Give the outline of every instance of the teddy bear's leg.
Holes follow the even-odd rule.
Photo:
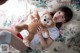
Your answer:
[[[28,29],[28,25],[26,24],[22,24],[24,25],[17,25],[15,26],[15,30],[19,32],[25,29]]]

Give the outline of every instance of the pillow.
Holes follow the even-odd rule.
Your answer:
[[[57,9],[60,5],[57,1],[58,0],[27,0],[28,4],[31,5],[32,5],[38,8],[40,12],[41,11],[43,10],[44,11],[43,9],[45,9],[51,12]]]

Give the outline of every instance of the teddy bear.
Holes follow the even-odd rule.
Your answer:
[[[43,27],[43,30],[45,32],[46,36],[49,35],[49,32],[48,32],[48,27],[52,27],[52,26],[55,26],[55,24],[54,21],[52,20],[52,17],[49,12],[45,11],[41,17],[39,15],[34,14],[34,18],[35,18],[38,20],[37,22],[33,22],[28,25],[27,24],[22,24],[15,26],[15,28],[19,33],[18,33],[18,37],[20,37],[22,40],[25,40],[25,42],[29,42],[30,43],[33,40],[34,36],[37,33],[37,28],[38,28],[38,26],[42,26]],[[26,34],[24,38],[23,37],[21,37],[23,34],[25,34],[25,33],[23,33],[23,32],[26,32],[27,33],[26,30],[28,31],[28,34],[27,35]],[[22,33],[21,33],[22,32]]]

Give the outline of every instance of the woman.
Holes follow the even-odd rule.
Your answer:
[[[51,45],[51,44],[59,35],[59,31],[56,27],[49,28],[49,31],[50,33],[45,41],[44,36],[45,36],[43,32],[42,33],[43,29],[40,25],[37,30],[38,35],[37,33],[31,43],[30,47],[33,49],[34,49],[36,45],[40,42],[42,46],[44,49],[50,45]],[[60,29],[60,28],[62,24],[67,22],[70,21],[73,15],[73,13],[71,9],[67,7],[63,6],[64,7],[60,7],[55,13],[51,12],[50,14],[52,15],[53,19],[53,21],[55,21],[57,27]],[[11,30],[8,29],[8,32],[9,30],[12,34],[17,35],[17,33],[15,31]],[[17,43],[17,45],[15,43],[12,44],[16,45],[15,49],[17,46],[18,45],[19,46],[21,46],[22,43],[19,45]],[[34,13],[38,16],[39,16],[37,11]],[[18,42],[20,41],[17,41],[17,37],[16,40],[13,42]],[[13,38],[12,38],[13,40],[15,39]],[[34,17],[33,15],[32,17]],[[24,48],[26,48],[25,46]],[[20,47],[19,49],[21,49]],[[12,35],[12,37],[13,37],[13,36]],[[24,45],[24,44],[23,43],[23,45]]]
[[[45,48],[47,48],[48,46],[51,45],[52,42],[59,36],[59,31],[60,29],[64,23],[66,23],[69,22],[72,19],[73,13],[71,9],[65,6],[60,7],[55,13],[53,12],[50,13],[53,18],[53,21],[55,21],[56,24],[56,27],[54,28],[53,27],[51,29],[49,29],[50,32],[47,39],[46,40],[44,39],[44,35],[42,31],[43,31],[43,28],[41,26],[38,27],[37,32],[38,34],[35,35],[34,39],[33,39],[31,44],[33,44],[34,46],[31,46],[32,48],[34,48],[34,46],[36,46],[39,41],[43,48],[45,49]],[[38,15],[38,12],[35,13]],[[58,27],[56,28],[56,27]],[[57,28],[59,28],[57,29]],[[59,30],[58,30],[59,29]],[[37,40],[37,41],[36,40]],[[34,43],[35,42],[35,43]]]

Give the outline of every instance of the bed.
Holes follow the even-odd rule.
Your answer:
[[[79,3],[80,1],[75,1],[75,0],[55,0],[53,1],[53,0],[8,0],[6,3],[0,6],[0,20],[2,20],[0,21],[0,27],[3,27],[3,28],[11,28],[11,29],[14,29],[15,25],[19,24],[18,24],[26,21],[28,16],[29,16],[29,14],[33,13],[36,8],[39,9],[39,12],[44,11],[44,9],[52,11],[51,8],[55,9],[61,5],[65,5],[69,7],[73,10],[74,13],[73,19],[71,21],[63,26],[63,28],[62,28],[62,34],[61,35],[62,37],[60,37],[55,40],[59,43],[54,43],[58,45],[55,48],[58,48],[59,49],[58,46],[61,46],[62,43],[64,43],[64,46],[60,47],[61,48],[63,47],[63,49],[59,50],[59,52],[66,51],[67,49],[64,48],[67,48],[67,47],[71,43],[72,46],[75,46],[74,48],[78,48],[77,50],[75,50],[76,51],[78,50],[78,52],[80,52],[79,47],[78,46],[80,46],[80,43],[78,43],[78,46],[76,46],[77,43],[75,45],[69,41],[71,41],[74,42],[72,39],[72,38],[75,39],[75,36],[76,38],[80,35],[80,15],[79,15],[80,14],[80,10],[79,10],[80,9],[79,7],[80,7],[80,3]],[[45,49],[46,53],[50,52],[50,51],[54,51],[55,52],[55,49],[54,48],[51,48],[51,50],[48,49],[46,50]],[[78,41],[79,40],[79,37],[78,40],[76,40],[75,42],[77,41],[77,42],[80,42]],[[72,48],[71,51],[74,51]],[[74,3],[77,2],[77,4]],[[53,7],[53,6],[56,6],[56,7]],[[65,45],[68,45],[65,47]],[[54,1],[56,1],[56,3]],[[53,4],[53,2],[55,3]],[[29,6],[31,6],[30,8]],[[58,53],[58,51],[56,53]],[[44,52],[44,51],[41,51]],[[27,22],[27,23],[29,23]],[[29,20],[28,20],[29,21]],[[78,35],[78,36],[77,36]],[[76,37],[77,36],[77,37]],[[38,46],[37,46],[38,47]],[[13,50],[13,49],[12,49]],[[57,49],[56,49],[57,50]],[[65,50],[64,49],[65,49]],[[70,53],[71,53],[71,52]]]

